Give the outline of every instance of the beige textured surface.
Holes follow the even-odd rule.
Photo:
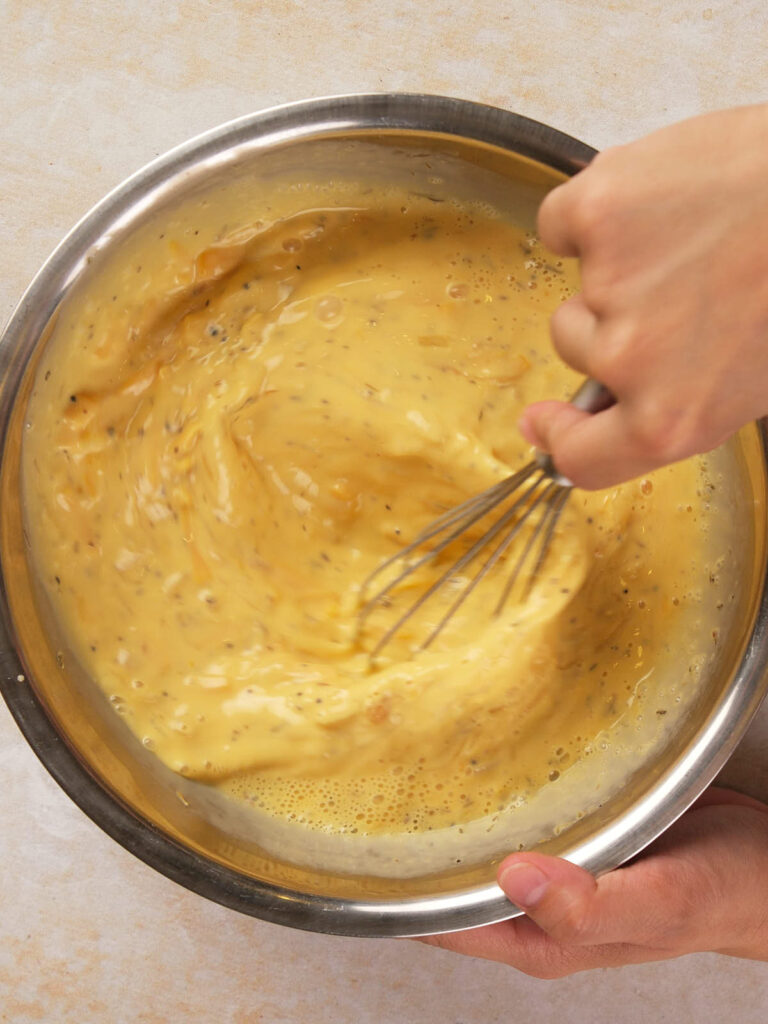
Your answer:
[[[364,90],[436,91],[495,103],[562,128],[598,146],[624,141],[667,122],[714,107],[763,100],[768,76],[768,16],[763,0],[650,2],[478,0],[284,0],[264,3],[136,0],[122,3],[0,0],[0,239],[0,319],[5,319],[38,266],[65,231],[107,190],[155,155],[203,129],[266,105],[315,95]],[[405,942],[335,939],[282,929],[232,914],[177,887],[135,860],[92,825],[57,788],[31,754],[3,706],[0,715],[0,1021],[93,1024],[196,1021],[202,1024],[395,1024],[470,1024],[650,1022],[758,1024],[766,1019],[767,966],[709,956],[541,983],[504,968]],[[768,714],[763,713],[729,773],[759,796],[768,794]]]

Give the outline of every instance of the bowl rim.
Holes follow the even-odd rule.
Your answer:
[[[420,93],[364,93],[322,97],[272,107],[228,122],[193,138],[148,163],[115,188],[80,219],[49,256],[21,298],[0,339],[0,437],[3,447],[14,398],[25,365],[10,373],[10,357],[26,332],[35,331],[36,339],[101,238],[123,218],[135,216],[136,206],[152,202],[166,185],[204,160],[229,159],[240,149],[350,132],[357,134],[392,130],[463,138],[513,152],[571,176],[588,164],[598,151],[576,139],[527,117],[473,101]],[[28,682],[8,605],[4,565],[0,565],[0,692],[23,735],[48,772],[81,810],[129,852],[177,883],[223,906],[275,923],[313,931],[352,936],[410,936],[458,930],[503,920],[520,914],[495,883],[444,895],[395,900],[369,901],[332,898],[286,890],[251,878],[181,845],[117,799],[74,754]],[[595,873],[617,866],[638,853],[678,818],[717,774],[741,738],[758,707],[767,683],[762,666],[768,655],[768,590],[764,577],[751,639],[723,700],[684,755],[651,791],[657,797],[649,809],[646,799],[578,846],[568,858]],[[763,423],[758,425],[763,460],[768,461],[768,436]]]

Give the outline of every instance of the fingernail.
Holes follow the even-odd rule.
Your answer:
[[[534,908],[543,897],[549,885],[549,879],[541,870],[530,862],[518,861],[506,868],[499,877],[499,884],[510,900],[522,909]]]

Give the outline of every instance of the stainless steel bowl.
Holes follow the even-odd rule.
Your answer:
[[[87,214],[50,257],[22,299],[0,342],[0,426],[3,444],[2,467],[0,685],[9,708],[33,749],[62,788],[99,826],[138,857],[181,884],[228,907],[275,922],[316,931],[363,936],[410,935],[452,930],[494,922],[517,914],[494,882],[495,866],[505,851],[433,875],[403,879],[316,870],[280,859],[246,835],[196,787],[189,788],[143,749],[68,655],[67,642],[46,613],[28,563],[20,495],[19,462],[26,407],[36,360],[68,300],[102,262],[154,216],[236,181],[259,181],[310,166],[314,175],[369,174],[372,181],[406,180],[414,187],[512,205],[530,219],[547,189],[587,165],[595,151],[571,137],[512,113],[464,101],[424,95],[356,95],[317,100],[276,108],[227,124],[180,147],[137,173]],[[738,585],[738,610],[717,667],[684,722],[662,751],[605,801],[545,841],[539,849],[566,856],[597,874],[628,860],[670,825],[712,780],[742,736],[766,689],[766,434],[760,425],[741,432],[741,496],[749,514],[749,562]]]

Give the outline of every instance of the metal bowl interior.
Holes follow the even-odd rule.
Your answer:
[[[423,934],[481,925],[516,914],[494,881],[495,867],[506,851],[435,874],[398,879],[377,874],[373,865],[364,873],[318,871],[274,855],[243,827],[237,811],[213,800],[205,787],[177,777],[140,745],[71,656],[36,584],[27,553],[19,474],[26,408],[38,356],[68,303],[112,254],[169,215],[223,195],[253,195],[259,184],[310,170],[315,180],[367,180],[372,186],[399,183],[437,197],[482,198],[532,228],[540,199],[549,189],[587,164],[595,151],[563,134],[501,110],[438,97],[377,95],[333,98],[279,108],[223,126],[156,161],[118,188],[84,218],[49,259],[22,300],[0,343],[0,427],[3,431],[1,554],[0,686],[11,711],[35,752],[70,797],[105,831],[147,863],[183,885],[228,907],[271,921],[316,931],[365,936]],[[539,849],[566,856],[596,873],[616,866],[638,852],[669,825],[712,780],[744,732],[766,689],[766,436],[761,425],[743,431],[734,446],[735,487],[748,524],[735,624],[724,642],[718,664],[688,712],[684,724],[653,761],[632,774],[622,788],[546,838]]]

